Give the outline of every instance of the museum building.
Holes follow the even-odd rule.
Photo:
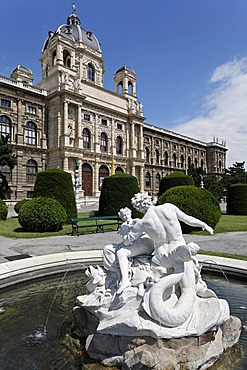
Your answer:
[[[40,83],[33,85],[33,75],[30,69],[20,65],[13,71],[10,77],[0,76],[0,134],[10,136],[10,143],[17,158],[17,165],[12,171],[4,164],[0,169],[6,177],[13,192],[8,197],[13,201],[32,197],[33,190],[37,172],[50,168],[58,168],[71,173],[74,182],[77,172],[80,192],[80,199],[99,196],[104,177],[120,172],[126,172],[137,177],[141,190],[157,195],[160,179],[167,174],[177,171],[186,173],[189,164],[193,164],[197,167],[202,167],[207,173],[219,175],[224,172],[226,165],[226,143],[217,140],[207,143],[166,130],[147,123],[142,110],[142,104],[138,101],[136,87],[136,72],[125,65],[116,71],[114,77],[115,91],[106,90],[103,85],[104,69],[104,62],[100,43],[93,33],[82,28],[80,20],[73,7],[73,12],[67,19],[67,23],[62,25],[54,32],[50,32],[44,43],[41,57],[42,79]]]

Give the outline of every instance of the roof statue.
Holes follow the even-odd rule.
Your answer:
[[[72,13],[75,14],[76,12],[76,6],[74,1],[72,1]]]

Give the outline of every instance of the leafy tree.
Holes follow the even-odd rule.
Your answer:
[[[202,167],[197,167],[193,164],[190,164],[188,167],[188,175],[192,176],[193,177],[195,186],[200,187],[202,178],[202,175],[204,179],[206,174],[205,170],[202,169]]]
[[[205,189],[211,192],[218,201],[222,198],[224,191],[222,180],[218,178],[215,174],[211,174],[213,175],[208,175],[203,178],[204,186]]]
[[[13,151],[8,144],[9,136],[0,135],[0,140],[0,197],[1,199],[5,199],[7,194],[12,191],[11,190],[9,186],[5,175],[3,174],[1,170],[4,166],[8,166],[11,170],[14,168],[17,163],[17,161],[16,157],[13,153]]]
[[[245,171],[244,164],[245,166],[245,161],[241,162],[236,162],[225,171],[225,173],[222,178],[222,185],[224,188],[224,192],[227,197],[228,197],[229,191],[230,186],[234,184],[241,183],[247,183],[247,174]]]

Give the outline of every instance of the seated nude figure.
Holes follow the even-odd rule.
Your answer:
[[[131,285],[128,276],[128,258],[143,254],[144,254],[139,246],[132,248],[143,234],[149,236],[154,243],[154,254],[153,261],[156,265],[162,263],[162,256],[166,255],[178,246],[186,245],[182,232],[181,226],[179,221],[182,221],[190,226],[199,227],[213,235],[213,229],[208,225],[206,223],[186,214],[173,204],[167,203],[157,206],[152,206],[151,198],[146,194],[137,193],[132,199],[133,206],[139,211],[145,213],[142,219],[134,219],[129,223],[128,232],[124,237],[123,246],[117,250],[117,254],[119,266],[121,273],[121,284],[118,293],[120,293],[127,287]]]
[[[124,240],[121,243],[112,245],[105,245],[103,252],[103,263],[104,267],[108,270],[115,271],[119,275],[120,272],[120,282],[119,287],[117,293],[120,294],[126,288],[131,285],[129,278],[129,263],[128,259],[134,257],[141,255],[151,255],[154,250],[154,244],[148,235],[141,231],[137,238],[133,239],[131,243],[129,240],[129,233],[133,223],[136,223],[135,219],[132,219],[131,210],[127,207],[121,209],[118,214],[120,218],[124,221],[121,227],[119,232]]]

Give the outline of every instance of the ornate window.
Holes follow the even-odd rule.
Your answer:
[[[27,161],[26,166],[26,181],[29,183],[34,183],[36,179],[37,171],[37,162],[34,160],[31,159]]]
[[[89,62],[87,70],[88,80],[92,81],[93,83],[95,80],[95,73],[94,66],[90,63]]]
[[[160,181],[161,177],[159,173],[158,173],[155,178],[155,185],[156,189],[159,189]]]
[[[68,50],[65,49],[63,52],[63,62],[64,66],[69,67],[67,68],[71,68],[71,56]]]
[[[107,137],[106,133],[102,132],[100,136],[100,151],[103,152],[107,152]]]
[[[159,160],[160,156],[159,152],[156,148],[155,153],[155,162],[158,166],[159,163]]]
[[[0,105],[3,107],[7,108],[11,108],[11,101],[7,99],[1,98],[0,99]]]
[[[133,95],[133,85],[129,80],[128,85],[128,94]]]
[[[164,155],[164,165],[167,166],[168,166],[168,154],[165,150]]]
[[[181,168],[184,168],[184,157],[182,154],[180,158]]]
[[[12,172],[10,168],[7,164],[2,164],[4,165],[0,165],[0,171],[5,177],[8,182],[11,182],[12,178]]]
[[[146,187],[151,187],[151,176],[149,172],[147,172],[145,178]]]
[[[172,157],[173,165],[173,167],[176,167],[177,165],[177,157],[175,153],[174,153]]]
[[[116,141],[116,154],[121,155],[123,154],[123,141],[121,137],[119,136],[117,136]]]
[[[25,143],[31,145],[37,145],[37,130],[36,126],[33,122],[29,121],[30,122],[27,122],[25,130]]]
[[[150,152],[148,147],[146,147],[145,150],[145,159],[148,164],[150,161]]]
[[[0,116],[0,135],[7,136],[7,135],[10,136],[11,134],[11,123],[10,119],[6,116]]]
[[[123,92],[123,83],[121,82],[120,81],[118,85],[117,92],[118,94],[122,94]]]
[[[82,132],[83,140],[83,149],[90,149],[90,139],[91,135],[90,134],[90,130],[86,128],[84,128]]]
[[[37,108],[31,105],[28,105],[26,109],[27,109],[27,113],[34,114],[32,115],[36,115],[37,110],[35,109]]]

